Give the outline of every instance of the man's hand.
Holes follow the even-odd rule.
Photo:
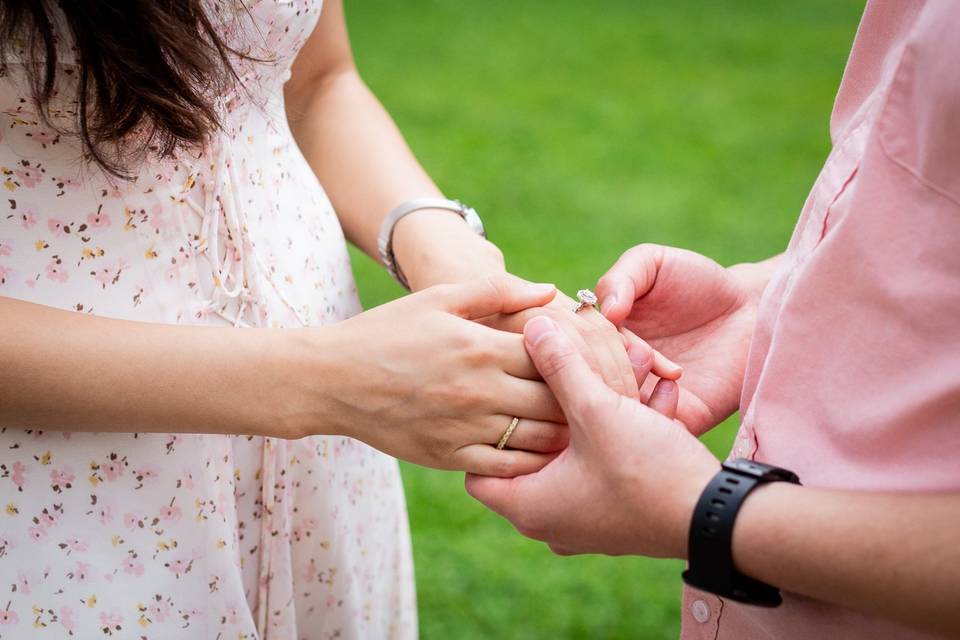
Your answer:
[[[615,326],[593,308],[574,313],[577,303],[561,293],[554,300],[546,306],[529,309],[518,313],[493,316],[484,320],[484,324],[503,331],[521,333],[527,321],[536,316],[544,315],[553,319],[568,335],[593,370],[599,373],[607,384],[619,394],[636,398],[640,396],[635,369],[629,358],[624,340]]]
[[[717,459],[681,424],[657,411],[670,411],[675,405],[675,382],[661,380],[647,406],[608,387],[590,367],[565,332],[550,317],[535,317],[525,326],[525,344],[535,364],[560,403],[570,425],[570,445],[538,472],[510,479],[467,476],[467,492],[512,522],[522,534],[547,542],[555,552],[563,554],[585,553],[636,554],[664,557],[685,557],[687,533],[694,506],[703,488],[719,467]]]
[[[640,245],[627,251],[599,281],[597,291],[603,313],[613,323],[629,330],[628,337],[641,351],[648,350],[643,341],[683,367],[678,417],[695,434],[699,435],[720,423],[738,409],[750,341],[754,330],[757,303],[774,265],[773,261],[752,265],[741,265],[726,269],[706,257],[689,251],[654,245]],[[646,398],[653,386],[652,378],[644,387],[641,397]]]

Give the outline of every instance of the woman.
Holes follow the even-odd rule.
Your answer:
[[[275,2],[227,3],[100,0],[79,11],[72,3],[2,1],[0,7],[3,71],[0,82],[0,164],[7,211],[0,221],[0,424],[0,479],[7,510],[0,527],[0,573],[14,585],[0,612],[2,637],[32,637],[35,625],[79,636],[230,638],[412,637],[416,622],[407,522],[396,462],[378,451],[435,467],[509,476],[537,469],[567,442],[562,416],[514,333],[531,314],[549,313],[571,331],[610,383],[635,396],[636,381],[617,332],[592,310],[574,316],[570,300],[505,275],[502,254],[449,210],[424,208],[402,218],[388,232],[395,261],[413,290],[431,289],[360,315],[343,234],[373,256],[386,212],[414,199],[442,195],[413,158],[393,124],[354,69],[340,2]],[[503,451],[495,447],[514,417],[522,418]]]

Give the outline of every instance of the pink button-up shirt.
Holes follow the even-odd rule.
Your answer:
[[[831,123],[833,149],[808,198],[780,268],[763,295],[742,397],[743,423],[732,455],[751,457],[796,471],[805,485],[858,490],[915,491],[960,490],[960,3],[956,0],[872,0],[866,8],[838,94]],[[770,640],[925,638],[929,636],[834,606],[786,592],[780,609],[750,607],[687,588],[683,597],[683,639]]]

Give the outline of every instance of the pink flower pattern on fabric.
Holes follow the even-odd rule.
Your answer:
[[[0,604],[0,637],[28,640],[43,628],[54,637],[71,637],[299,640],[303,638],[416,638],[416,606],[406,510],[396,461],[352,439],[315,436],[296,441],[210,435],[61,432],[6,428],[0,431],[0,485],[8,508],[0,525],[0,571],[15,587]],[[294,57],[315,26],[322,4],[315,0],[253,0],[242,16],[220,15],[230,3],[208,3],[225,36],[256,59],[237,63],[247,87],[217,101],[225,125],[205,147],[168,158],[150,158],[132,182],[109,179],[92,167],[78,168],[82,151],[75,137],[53,133],[33,111],[22,71],[15,62],[0,67],[0,267],[0,295],[86,314],[156,323],[301,328],[340,321],[361,311],[345,241],[335,212],[292,137],[285,118],[281,91]],[[55,99],[68,100],[71,79],[62,74]]]

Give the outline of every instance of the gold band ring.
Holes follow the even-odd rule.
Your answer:
[[[514,417],[509,425],[506,430],[501,437],[496,447],[497,450],[502,450],[506,445],[509,439],[518,426],[520,419],[519,417]]]

